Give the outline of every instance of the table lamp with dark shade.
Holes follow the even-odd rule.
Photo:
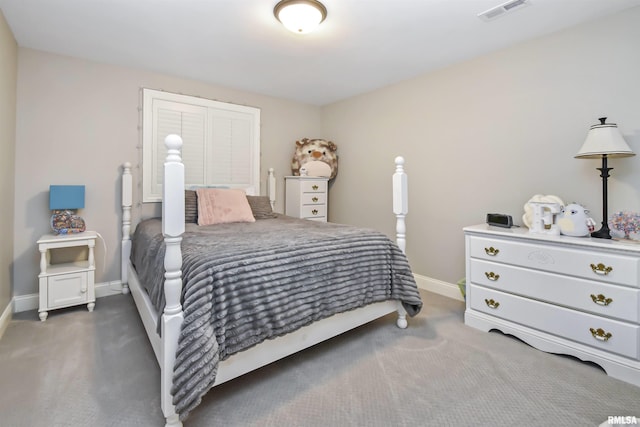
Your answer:
[[[636,155],[626,143],[615,123],[606,123],[606,117],[599,118],[601,124],[596,124],[591,126],[586,140],[575,158],[594,159],[602,158],[602,167],[597,169],[601,171],[603,187],[603,208],[602,225],[601,229],[591,233],[592,237],[599,238],[610,239],[611,237],[608,225],[608,207],[607,180],[609,176],[609,171],[613,169],[606,166],[608,158],[617,157],[628,157]]]
[[[49,191],[49,208],[53,211],[50,222],[51,228],[55,234],[67,234],[84,232],[86,228],[84,220],[80,216],[76,215],[76,210],[84,208],[85,190],[85,185],[51,185]]]

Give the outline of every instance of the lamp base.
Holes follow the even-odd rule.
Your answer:
[[[595,231],[591,233],[591,237],[597,238],[610,239],[612,238],[610,234],[610,229],[609,229],[607,224],[605,223],[604,222],[600,230]]]
[[[56,234],[71,234],[84,232],[86,228],[84,220],[80,216],[76,215],[74,210],[54,210],[50,220],[50,224],[52,231]]]

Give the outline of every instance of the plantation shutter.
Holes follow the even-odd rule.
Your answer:
[[[153,110],[155,129],[154,128],[153,160],[155,164],[152,166],[151,195],[161,197],[163,180],[163,167],[167,154],[167,150],[164,141],[167,135],[172,134],[180,135],[183,139],[182,156],[184,164],[190,166],[185,168],[185,185],[196,185],[204,183],[205,169],[204,153],[206,149],[206,108],[166,101],[156,100],[153,106]]]
[[[213,186],[245,189],[248,194],[259,194],[259,109],[198,98],[145,89],[143,105],[143,202],[161,202],[162,194],[163,164],[167,154],[164,140],[168,134],[178,134],[183,138],[182,157],[185,168],[185,187]]]
[[[213,111],[211,120],[212,128],[211,132],[213,143],[210,152],[209,163],[212,167],[208,169],[207,181],[213,183],[234,183],[246,185],[250,185],[251,179],[252,162],[247,161],[251,156],[251,127],[250,118],[242,114],[231,112]]]

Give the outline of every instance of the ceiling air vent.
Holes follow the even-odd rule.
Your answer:
[[[500,5],[499,5],[477,15],[479,18],[485,21],[493,20],[508,13],[522,8],[531,4],[531,0],[512,0]]]

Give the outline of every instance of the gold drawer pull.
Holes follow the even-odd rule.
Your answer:
[[[311,211],[313,215],[317,215],[318,214],[318,210],[316,209],[315,209]]]
[[[313,185],[312,188],[314,191],[317,190],[318,190],[319,186],[317,185]]]
[[[500,275],[493,272],[485,272],[485,274],[488,280],[495,281],[497,281],[500,277]]]
[[[608,298],[601,294],[596,295],[592,294],[590,296],[594,303],[603,306],[607,306],[612,302],[613,302],[612,298]]]
[[[599,328],[597,330],[593,328],[590,328],[590,331],[593,337],[598,340],[606,342],[607,341],[613,336],[610,332],[605,332],[603,329]]]
[[[313,197],[312,200],[315,204],[316,201],[317,203],[319,199],[317,198],[319,197]]]
[[[497,309],[499,307],[500,303],[492,299],[485,299],[485,302],[487,306],[493,309]]]
[[[604,264],[600,263],[596,264],[598,265],[593,264],[589,264],[593,272],[600,275],[606,275],[611,272],[613,268],[609,266],[605,266]]]
[[[492,247],[486,248],[486,247],[484,248],[487,255],[491,256],[495,256],[499,253],[499,249]]]

